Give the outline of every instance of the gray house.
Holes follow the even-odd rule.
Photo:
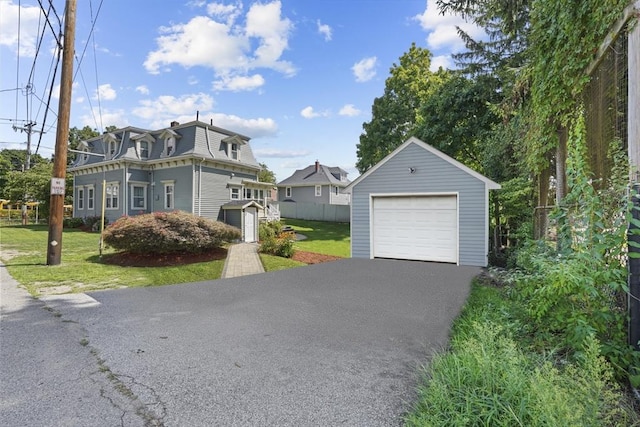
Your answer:
[[[296,170],[291,176],[283,180],[277,184],[278,190],[278,201],[284,201],[336,205],[348,205],[350,202],[350,195],[344,191],[344,190],[350,182],[347,178],[348,173],[339,167],[330,167],[322,165],[317,160],[314,165],[311,165],[303,169]]]
[[[346,189],[352,193],[351,218],[351,256],[357,258],[387,258],[443,262],[475,266],[486,266],[488,253],[489,213],[489,189],[500,189],[499,185],[418,139],[412,137],[350,184]]]
[[[196,215],[226,222],[241,229],[244,241],[256,241],[259,217],[279,217],[277,205],[268,199],[274,184],[258,182],[259,166],[251,150],[248,137],[198,121],[182,124],[173,121],[170,127],[157,130],[128,127],[109,132],[81,143],[76,161],[69,169],[74,178],[74,196],[73,217],[100,216],[104,202],[105,216],[111,223],[121,216],[161,211],[183,210]]]

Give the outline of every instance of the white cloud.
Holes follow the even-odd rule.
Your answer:
[[[266,148],[262,149],[254,149],[253,151],[256,156],[263,158],[292,158],[305,157],[312,153],[306,150],[293,150],[271,149]]]
[[[216,126],[246,135],[252,138],[266,137],[276,135],[278,128],[276,122],[270,118],[245,119],[234,115],[229,115],[216,113],[212,115],[213,123]]]
[[[316,117],[320,116],[319,115],[318,113],[314,112],[313,107],[309,106],[308,106],[301,110],[300,115],[305,118],[310,119]]]
[[[178,97],[167,95],[160,96],[154,99],[143,100],[139,102],[140,106],[133,109],[133,114],[143,119],[167,122],[171,120],[176,120],[176,117],[183,115],[195,116],[196,111],[201,111],[210,110],[213,106],[213,98],[207,94],[201,93],[191,94]]]
[[[147,55],[144,65],[149,73],[158,74],[165,68],[175,64],[186,68],[198,66],[212,68],[219,81],[230,80],[245,88],[236,90],[256,89],[258,80],[257,75],[247,76],[248,71],[260,68],[275,70],[287,76],[293,76],[296,71],[294,66],[281,58],[287,48],[293,25],[288,18],[282,17],[281,2],[277,0],[269,3],[255,3],[249,7],[244,24],[238,20],[242,12],[242,4],[228,5],[213,3],[208,5],[207,10],[210,16],[196,16],[186,23],[178,23],[160,29],[161,34],[156,40],[158,48]]]
[[[148,95],[150,92],[147,86],[145,85],[140,85],[135,88],[135,91],[141,93],[139,94]]]
[[[361,111],[358,109],[352,104],[345,104],[340,110],[338,115],[352,117],[357,116],[361,114]]]
[[[485,35],[484,30],[474,24],[466,22],[463,18],[457,15],[449,14],[442,15],[437,7],[436,0],[427,0],[426,8],[424,12],[414,17],[420,24],[423,29],[428,32],[427,41],[428,47],[434,50],[443,49],[447,49],[453,53],[461,52],[465,48],[464,43],[457,33],[457,27],[461,28],[470,35],[473,39],[482,39]]]
[[[370,80],[376,75],[377,57],[371,57],[365,58],[354,64],[351,68],[355,77],[357,82],[365,82]]]
[[[249,91],[257,88],[265,84],[264,78],[259,74],[255,74],[251,76],[237,76],[233,77],[227,76],[223,76],[218,80],[214,82],[213,86],[215,90],[245,91]]]
[[[454,69],[454,63],[450,55],[440,55],[438,56],[432,57],[430,65],[430,71],[435,72],[441,67],[444,69]]]
[[[41,9],[37,6],[20,6],[12,1],[0,0],[0,45],[9,47],[13,52],[17,52],[19,47],[20,55],[30,57],[35,56],[36,45],[38,37],[39,23],[41,16]],[[20,22],[20,31],[18,31],[18,25]]]
[[[80,116],[81,126],[89,126],[92,128],[99,128],[101,123],[105,127],[115,125],[118,128],[122,128],[130,125],[128,119],[129,115],[125,110],[119,109],[111,110],[102,108],[100,111],[97,106],[94,106],[92,114],[91,110]]]
[[[96,90],[96,94],[94,95],[94,99],[100,99],[104,101],[114,100],[117,96],[116,90],[112,88],[110,84],[105,84],[98,86],[98,89]]]
[[[322,24],[320,20],[319,21],[318,19],[317,24],[318,33],[324,36],[325,41],[330,41],[332,38],[332,29],[329,25],[325,24]]]
[[[329,116],[330,113],[328,111],[320,112],[316,112],[311,106],[307,106],[301,110],[300,114],[303,118],[310,119],[318,117],[325,117]]]

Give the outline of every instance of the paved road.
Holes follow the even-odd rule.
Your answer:
[[[118,425],[215,426],[382,426],[399,425],[414,396],[419,366],[427,362],[430,353],[445,346],[451,321],[457,315],[468,294],[472,277],[480,271],[476,268],[405,261],[348,259],[341,261],[271,273],[215,281],[151,288],[126,289],[89,294],[94,299],[48,300],[48,306],[62,317],[38,309],[51,317],[45,323],[57,324],[66,340],[62,345],[82,356],[74,375],[101,382],[93,389],[87,388],[92,403],[97,391],[107,396],[112,411],[97,398],[99,423],[83,418],[76,423],[61,422],[77,415],[61,408],[53,412],[55,422],[29,425]],[[44,416],[34,405],[15,406],[19,412],[12,414],[11,407],[1,406],[0,421],[8,414],[18,416],[32,409]],[[5,354],[5,337],[16,340],[3,321],[2,340],[3,366]],[[57,406],[66,402],[47,399],[49,406]],[[7,369],[2,370],[3,391]],[[14,323],[28,322],[25,316]],[[78,398],[71,392],[67,401]],[[95,371],[104,374],[96,380]]]

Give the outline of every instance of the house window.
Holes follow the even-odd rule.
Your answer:
[[[234,187],[233,186],[230,190],[230,199],[235,200],[241,199],[240,198],[240,188]]]
[[[149,157],[149,142],[147,141],[140,141],[139,144],[139,157],[142,159],[148,159]]]
[[[81,151],[83,151],[83,154],[81,154],[80,162],[83,164],[87,162],[89,158],[89,154],[86,154],[89,152],[88,148],[85,148]]]
[[[174,192],[175,188],[174,185],[174,181],[169,181],[171,182],[163,182],[164,186],[164,209],[174,209],[175,205],[174,200]]]
[[[95,196],[95,191],[93,186],[87,188],[87,209],[90,210],[94,210],[95,208],[94,202]]]
[[[78,211],[79,210],[84,210],[84,194],[85,196],[84,188],[78,188],[77,191],[77,199],[76,203]]]
[[[165,156],[170,156],[175,152],[176,138],[172,136],[165,139]]]
[[[108,142],[108,157],[109,159],[113,159],[115,156],[117,152],[118,145],[117,141],[113,141],[113,140]]]
[[[146,199],[147,199],[146,195],[147,187],[144,185],[132,185],[131,198],[131,204],[133,209],[146,210]]]
[[[321,191],[322,186],[320,185],[316,185],[315,188],[315,195],[316,197],[320,197],[322,192]]]
[[[334,188],[335,193],[336,197],[339,193],[339,189],[336,185]]]
[[[248,188],[245,188],[244,191],[244,199],[248,199],[247,200],[252,198],[252,190]]]
[[[232,143],[231,146],[231,159],[235,160],[239,160],[239,151],[238,144],[236,143]]]
[[[285,197],[290,198],[292,197],[292,188],[290,187],[286,187],[285,193]]]
[[[119,205],[119,183],[107,183],[106,190],[106,209],[118,209]]]

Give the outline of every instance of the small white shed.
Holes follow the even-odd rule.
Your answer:
[[[420,140],[412,137],[350,184],[346,190],[352,193],[351,222],[351,255],[355,258],[387,258],[442,262],[483,267],[487,265],[489,234],[489,191],[501,186]]]

